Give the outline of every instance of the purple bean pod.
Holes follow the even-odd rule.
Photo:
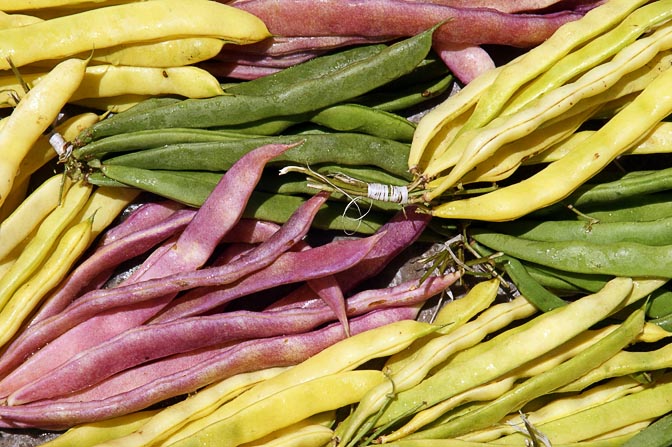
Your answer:
[[[148,319],[170,302],[178,292],[197,287],[229,284],[255,271],[266,267],[305,236],[310,228],[314,216],[327,199],[328,193],[318,193],[299,207],[282,227],[266,241],[238,260],[222,266],[205,268],[194,271],[177,273],[167,278],[160,278],[137,282],[110,289],[95,290],[81,297],[59,314],[41,321],[24,331],[22,343],[16,346],[11,353],[0,357],[0,368],[5,371],[15,368],[0,381],[0,396],[4,397],[62,363],[76,353],[103,340],[92,336],[105,330],[107,339],[143,322],[132,321],[133,326],[123,320],[132,317],[142,317]],[[116,326],[106,326],[117,313]]]
[[[140,279],[148,279],[164,277],[174,273],[198,269],[204,265],[227,233],[239,221],[253,191],[260,179],[264,168],[268,162],[296,145],[270,144],[258,148],[242,156],[224,175],[193,217],[191,221],[180,235],[173,248],[167,251],[144,272]]]
[[[234,4],[239,8],[251,13],[263,20],[272,34],[280,36],[351,36],[376,37],[384,36],[388,38],[413,36],[443,21],[450,21],[434,32],[435,41],[453,44],[467,44],[471,45],[494,44],[518,47],[531,47],[545,40],[562,24],[578,19],[583,14],[569,10],[546,14],[511,14],[491,9],[447,6],[430,2],[399,0],[325,0],[320,2],[319,8],[315,8],[313,0],[249,0]],[[312,11],[308,20],[305,14],[307,10]]]
[[[173,201],[163,200],[161,201],[144,203],[138,206],[131,212],[118,224],[112,228],[108,229],[100,238],[100,244],[105,245],[109,243],[133,233],[147,229],[158,224],[169,217],[175,212],[185,208],[182,204]]]
[[[90,387],[119,372],[162,357],[193,351],[238,340],[269,337],[307,332],[335,319],[328,303],[322,303],[308,308],[293,308],[276,311],[253,312],[244,310],[205,316],[185,318],[166,323],[153,324],[131,329],[103,343],[80,354],[65,364],[8,396],[8,405],[20,405],[43,399],[51,399],[67,395]],[[441,276],[432,276],[419,284],[417,280],[411,280],[393,287],[363,291],[347,300],[347,317],[356,317],[371,311],[394,307],[418,305],[452,285],[459,277],[455,272]]]
[[[184,209],[174,212],[164,220],[145,228],[108,240],[106,244],[101,245],[86,259],[80,264],[73,271],[46,300],[31,321],[31,325],[46,318],[61,312],[68,305],[83,291],[87,291],[89,285],[99,283],[102,277],[109,278],[114,270],[122,263],[146,252],[169,237],[184,229],[193,217],[196,211]]]
[[[260,312],[253,312],[244,310],[205,316],[184,318],[165,323],[146,325],[131,329],[101,344],[81,353],[66,363],[13,393],[7,400],[8,405],[20,405],[43,399],[50,399],[67,395],[89,387],[119,372],[156,359],[238,340],[267,337],[307,332],[334,319],[330,304],[324,303],[319,306]],[[420,285],[416,279],[394,287],[361,292],[348,300],[348,316],[353,317],[378,309],[421,304],[429,298],[444,290],[458,278],[458,274],[450,274],[439,277],[433,275]]]
[[[409,206],[400,211],[377,230],[376,234],[384,234],[371,251],[354,267],[338,273],[335,276],[343,292],[347,294],[368,279],[377,276],[394,259],[417,240],[426,228],[431,219],[431,214],[421,212],[417,206]],[[285,297],[270,305],[268,309],[280,308],[287,305],[291,306],[315,297],[314,292],[306,285],[298,288]]]
[[[190,316],[200,315],[240,297],[277,286],[305,281],[330,275],[357,264],[376,243],[382,235],[378,234],[360,239],[338,240],[304,251],[286,252],[281,255],[269,266],[241,279],[229,287],[196,289],[175,299],[163,312],[151,320],[152,323],[165,322]]]
[[[113,395],[107,398],[80,402],[58,400],[46,400],[18,406],[0,406],[0,425],[8,427],[34,427],[44,429],[65,429],[81,423],[98,421],[140,410],[169,398],[193,392],[206,385],[239,373],[271,367],[295,365],[345,337],[340,323],[335,323],[324,328],[305,333],[244,341],[205,355],[203,360],[186,369],[162,376],[128,391]],[[351,329],[353,334],[404,319],[413,319],[417,316],[418,306],[409,306],[373,311],[351,321]],[[157,365],[150,362],[149,367]]]

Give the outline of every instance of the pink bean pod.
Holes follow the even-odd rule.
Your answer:
[[[273,236],[244,256],[226,265],[173,274],[168,278],[159,278],[136,282],[110,289],[95,290],[81,297],[61,313],[34,325],[26,330],[21,344],[14,349],[11,356],[4,355],[0,360],[2,366],[15,365],[14,369],[0,381],[0,396],[7,396],[17,389],[58,366],[85,349],[112,337],[131,327],[141,324],[170,302],[178,292],[197,287],[229,284],[270,264],[285,251],[302,239],[308,231],[314,216],[329,194],[320,193],[307,200]],[[106,338],[97,338],[93,343],[90,333],[105,330]],[[99,326],[108,324],[111,319],[122,323],[113,327]],[[136,318],[130,323],[126,322],[131,318]]]
[[[160,369],[155,379],[123,392],[108,394],[112,397],[85,401],[47,400],[16,406],[0,406],[0,427],[32,427],[44,429],[65,429],[81,423],[98,421],[141,410],[169,398],[193,392],[204,386],[235,374],[276,366],[291,366],[302,361],[344,338],[341,323],[335,323],[320,329],[300,334],[251,340],[209,351],[204,351],[192,356],[189,368],[172,370],[159,362],[147,364],[146,369]],[[351,329],[354,334],[400,320],[413,319],[417,316],[418,306],[409,306],[373,311],[351,321]],[[142,375],[152,375],[145,369]]]

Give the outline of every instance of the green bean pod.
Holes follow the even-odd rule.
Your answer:
[[[485,230],[475,230],[472,235],[478,242],[495,251],[501,251],[510,256],[563,271],[590,274],[600,274],[617,276],[669,278],[672,274],[672,245],[654,246],[631,242],[624,242],[609,244],[602,244],[580,241],[572,241],[550,242],[529,240]]]
[[[405,162],[410,146],[392,140],[352,133],[330,133],[292,136],[283,136],[252,138],[237,140],[196,143],[173,144],[125,154],[104,161],[107,166],[120,165],[143,169],[160,170],[226,171],[244,154],[260,146],[271,143],[279,143],[284,144],[303,143],[271,161],[270,165],[285,165],[289,163],[310,166],[321,163],[339,164],[349,166],[375,166],[389,173],[402,178],[411,179]]]
[[[563,271],[546,266],[522,261],[519,260],[525,267],[529,274],[535,278],[540,283],[553,289],[553,284],[565,284],[565,289],[561,286],[558,290],[566,290],[575,293],[580,293],[587,292],[594,293],[601,289],[613,275],[587,274]]]
[[[492,230],[525,239],[550,242],[573,241],[589,242],[599,244],[611,244],[621,242],[631,242],[655,246],[672,244],[672,216],[665,218],[635,223],[631,222],[590,222],[574,220],[559,220],[537,221],[529,219],[519,219],[512,221],[489,225]]]
[[[262,96],[232,95],[222,95],[211,98],[195,100],[186,100],[180,103],[133,115],[127,119],[121,114],[100,122],[84,131],[78,138],[82,144],[106,136],[143,129],[152,129],[176,127],[214,127],[247,123],[269,118],[284,116],[289,109],[295,114],[314,111],[355,98],[412,71],[430,52],[434,27],[413,37],[391,45],[371,56],[333,71],[323,76],[286,85],[279,92]]]
[[[440,96],[448,92],[449,88],[453,85],[454,79],[452,75],[447,74],[437,80],[433,80],[415,84],[400,90],[379,92],[373,92],[356,99],[356,102],[378,109],[390,112],[396,112],[408,109]]]
[[[104,166],[102,174],[92,174],[87,178],[90,183],[102,186],[134,187],[190,206],[199,207],[212,191],[223,173],[200,172],[196,175],[182,171],[152,171],[122,166]],[[372,234],[390,218],[388,214],[363,209],[358,212],[357,207],[351,207],[346,204],[333,201],[328,201],[317,214],[313,222],[316,228],[366,234]],[[255,191],[252,195],[244,212],[245,217],[284,223],[299,206],[306,200],[307,196],[290,195]]]
[[[347,103],[349,104],[338,104],[321,110],[311,116],[309,120],[314,123],[337,131],[348,132],[356,132],[402,142],[411,142],[415,128],[415,124],[396,114],[358,104]]]
[[[85,161],[95,158],[99,158],[111,153],[128,152],[174,144],[239,140],[253,137],[253,135],[235,132],[203,129],[177,128],[157,130],[150,129],[104,138],[74,149],[72,155],[76,160]]]
[[[310,79],[323,79],[331,74],[360,61],[365,61],[369,58],[377,55],[387,47],[383,44],[374,44],[350,48],[331,54],[321,56],[287,68],[271,75],[244,82],[234,83],[223,88],[225,94],[253,96],[263,96],[282,93],[287,86]]]
[[[651,295],[647,308],[647,316],[650,318],[660,318],[672,314],[672,290],[669,289],[669,285],[658,289]]]
[[[535,307],[544,312],[566,305],[567,303],[559,297],[545,288],[527,271],[526,266],[517,259],[505,255],[496,258],[497,265],[501,265],[520,293],[532,303]],[[481,256],[488,256],[493,252],[477,243],[472,243],[472,246],[478,251]]]
[[[569,205],[577,209],[592,215],[591,208],[609,209],[615,216],[609,220],[648,220],[672,215],[668,214],[669,206],[665,208],[663,204],[669,203],[667,195],[656,196],[655,193],[665,193],[672,189],[672,168],[665,168],[636,175],[629,175],[619,179],[603,183],[589,182],[580,186],[563,200],[555,204],[536,211],[534,215],[545,216],[555,213]],[[651,202],[651,207],[647,207],[647,211],[656,211],[654,203],[660,205],[666,211],[658,211],[654,217],[650,217],[648,214],[637,217],[639,210],[633,210],[631,218],[619,218],[617,210],[623,207],[633,207],[639,205],[643,206]],[[599,219],[609,218],[609,215],[595,217]]]
[[[666,447],[672,444],[672,414],[665,415],[640,432],[635,435],[624,443],[622,447]]]

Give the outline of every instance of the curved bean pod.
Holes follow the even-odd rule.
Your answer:
[[[0,308],[4,307],[14,293],[39,267],[49,255],[58,238],[68,227],[84,207],[92,190],[92,186],[77,182],[70,186],[62,201],[40,224],[36,232],[15,262],[0,280]]]
[[[83,78],[87,61],[78,59],[68,59],[56,65],[42,81],[28,92],[14,109],[0,131],[0,149],[2,156],[0,164],[0,207],[8,195],[19,172],[20,164],[29,152],[33,145],[57,118],[63,107],[71,97]]]
[[[93,239],[92,230],[92,217],[89,220],[75,224],[64,232],[53,251],[38,270],[20,287],[16,291],[0,311],[0,345],[4,346],[19,330],[21,326],[37,306],[45,295],[63,279],[78,259],[89,246]]]
[[[245,153],[260,146],[268,144],[292,144],[297,146],[272,160],[271,165],[284,165],[294,163],[310,166],[322,163],[335,163],[350,166],[375,166],[402,178],[410,178],[405,163],[408,152],[408,145],[390,139],[347,132],[343,133],[293,135],[251,138],[232,140],[225,136],[223,141],[166,145],[121,155],[103,161],[103,173],[105,168],[114,165],[153,170],[202,171],[226,171]]]
[[[105,48],[96,49],[92,56],[92,60],[115,65],[154,67],[176,67],[194,64],[213,58],[220,52],[225,43],[224,39],[209,37],[188,37],[184,38],[168,39],[157,42],[137,43]]]
[[[217,79],[205,70],[192,66],[170,66],[158,68],[152,67],[101,65],[95,65],[88,67],[80,85],[70,98],[72,102],[87,98],[111,97],[125,95],[177,95],[189,98],[206,98],[222,94],[223,92]]]
[[[16,210],[0,223],[0,260],[4,260],[14,248],[20,244],[39,224],[53,209],[57,207],[61,199],[61,187],[63,180],[62,175],[56,175],[46,180],[32,193],[28,196]]]

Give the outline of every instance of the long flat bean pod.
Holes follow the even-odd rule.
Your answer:
[[[581,110],[586,103],[591,107],[595,105],[592,100],[606,94],[626,76],[644,67],[647,74],[652,70],[645,66],[663,51],[670,49],[672,30],[667,24],[649,36],[641,39],[619,52],[613,59],[592,69],[573,82],[562,86],[540,97],[526,107],[511,115],[500,115],[482,127],[466,130],[456,137],[451,146],[451,150],[459,155],[451,169],[452,158],[439,157],[422,173],[431,179],[450,168],[448,172],[430,184],[430,191],[426,194],[428,198],[435,198],[449,188],[455,186],[465,174],[499,150],[503,144],[520,139],[550,120],[556,119],[564,113]],[[640,132],[647,132],[654,122]]]
[[[213,142],[173,144],[121,155],[104,161],[105,166],[118,165],[154,170],[199,171],[226,171],[244,154],[258,147],[269,143],[290,144],[302,143],[275,159],[272,164],[285,164],[292,163],[310,166],[321,163],[342,164],[348,166],[376,166],[392,174],[406,179],[410,179],[405,162],[408,155],[408,145],[387,139],[352,133],[330,133],[328,134],[308,134],[304,135],[251,138],[240,140],[226,140]]]
[[[587,184],[579,188],[563,201],[581,209],[588,206],[595,206],[599,204],[606,204],[610,202],[622,200],[626,198],[665,191],[672,189],[672,168],[666,168],[648,172],[641,175],[628,176],[628,177],[610,182],[593,184]]]
[[[224,88],[225,93],[236,95],[263,96],[282,93],[287,86],[299,82],[303,82],[308,79],[321,79],[354,63],[365,60],[380,53],[386,46],[382,44],[360,46],[344,50],[336,53],[322,56],[313,59],[287,68],[271,75],[265,76],[254,80],[232,84]]]
[[[194,100],[186,100],[173,106],[157,109],[152,112],[135,114],[127,119],[120,114],[108,120],[104,120],[88,129],[80,136],[80,140],[85,142],[105,136],[143,129],[179,127],[212,127],[253,122],[263,119],[287,115],[287,110],[291,110],[293,114],[309,112],[357,97],[413,70],[427,55],[430,49],[434,29],[430,29],[418,35],[389,46],[373,56],[358,61],[321,77],[287,85],[281,92],[263,96],[221,95],[214,98]]]
[[[535,80],[521,89],[504,109],[503,113],[511,113],[516,111],[534,98],[563,84],[587,69],[609,58],[639,37],[659,25],[669,20],[672,15],[672,6],[668,0],[662,0],[645,5],[635,10],[610,30],[590,41],[585,45],[562,58],[546,71],[538,76]]]
[[[494,224],[490,227],[495,231],[525,239],[553,242],[566,241],[584,241],[594,243],[607,243],[632,242],[650,245],[667,245],[672,244],[672,217],[640,222],[635,225],[631,222],[598,222],[594,223],[576,220],[572,221],[559,220],[555,221],[546,221],[518,220]]]
[[[630,242],[603,244],[579,241],[566,241],[556,242],[534,241],[484,230],[474,232],[473,237],[480,243],[496,251],[501,251],[513,257],[564,271],[591,274],[602,274],[620,276],[669,278],[672,271],[672,249],[670,245],[653,246]]]
[[[109,153],[129,152],[167,145],[189,143],[234,140],[241,140],[253,136],[244,133],[215,130],[182,128],[171,128],[158,131],[151,129],[107,137],[74,149],[72,155],[76,160],[86,161],[92,158],[101,158]]]
[[[193,206],[200,206],[212,191],[222,174],[199,172],[197,177],[181,175],[180,171],[152,171],[122,166],[106,166],[105,177],[93,175],[87,179],[94,185],[110,185],[110,177],[121,183],[112,183],[118,187],[133,187]],[[316,228],[340,230],[365,234],[371,234],[383,225],[388,217],[385,213],[377,212],[333,201],[328,201],[315,217],[314,224]],[[244,217],[260,219],[280,223],[286,222],[292,214],[307,198],[302,196],[254,191],[244,212]]]
[[[177,447],[200,446],[236,446],[259,438],[281,428],[323,411],[332,410],[357,402],[362,395],[385,379],[382,371],[372,370],[359,370],[332,374],[295,385],[254,403],[227,417],[213,421],[210,425],[187,437],[177,440],[170,445]],[[285,411],[278,411],[282,405]],[[264,421],[261,425],[258,421]]]

